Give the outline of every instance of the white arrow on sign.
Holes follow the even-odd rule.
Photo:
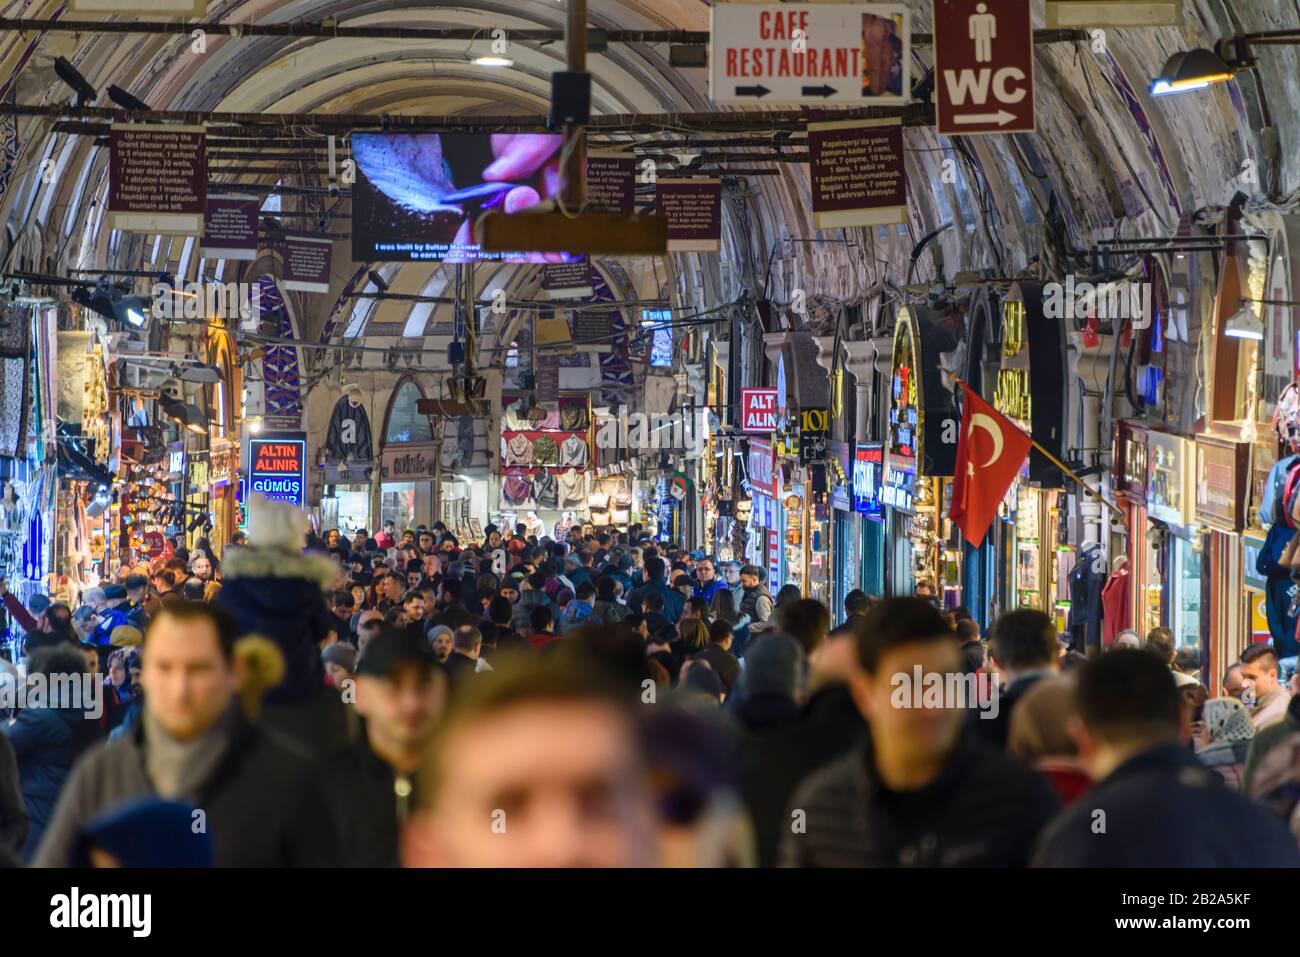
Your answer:
[[[960,114],[953,117],[953,122],[961,124],[973,124],[996,123],[1002,127],[1016,118],[1016,114],[1002,110],[994,114]]]

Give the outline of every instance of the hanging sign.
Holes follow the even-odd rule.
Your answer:
[[[205,131],[201,126],[166,126],[150,124],[113,124],[110,129],[110,179],[108,211],[110,228],[128,231],[197,236],[202,234],[206,202],[207,165]]]
[[[753,490],[774,498],[778,493],[776,478],[775,457],[772,445],[764,440],[750,439],[747,460],[748,481]]]
[[[284,275],[281,285],[286,289],[306,292],[325,293],[330,289],[332,240],[309,237],[285,236],[280,248],[284,267]]]
[[[852,490],[854,511],[870,516],[879,516],[881,509],[881,484],[883,464],[883,446],[877,442],[870,444],[860,444],[856,447],[853,468]]]
[[[933,0],[935,100],[938,134],[950,136],[983,133],[1032,132],[1035,128],[1034,99],[1034,46],[1030,15],[1032,6],[1024,0]]]
[[[668,252],[691,251],[716,252],[721,249],[721,183],[719,179],[698,178],[694,179],[659,179],[656,186],[656,212],[667,220]]]
[[[1197,519],[1213,527],[1230,532],[1242,531],[1246,524],[1246,495],[1248,487],[1250,444],[1198,435],[1195,440],[1195,512]]]
[[[634,212],[636,159],[632,156],[618,153],[600,152],[588,152],[586,162],[587,186],[587,212],[604,212],[630,215]]]
[[[549,300],[562,299],[585,299],[594,295],[590,263],[584,258],[581,262],[569,263],[548,263],[543,266],[542,288],[544,298]]]
[[[1151,518],[1168,523],[1185,526],[1191,523],[1195,493],[1192,472],[1193,444],[1183,437],[1150,430],[1147,434],[1147,460],[1146,509]]]
[[[709,60],[711,101],[720,104],[902,104],[910,95],[910,16],[905,3],[873,4],[825,3],[803,5],[724,3],[711,6]]]
[[[765,434],[774,432],[777,428],[778,410],[778,390],[769,388],[746,388],[741,390],[741,431],[745,433]]]
[[[248,488],[250,495],[262,494],[269,500],[286,502],[301,508],[304,502],[305,480],[305,458],[306,434],[298,432],[263,436],[249,440],[249,457]]]
[[[256,258],[259,246],[258,228],[259,216],[262,200],[251,196],[207,196],[201,245],[200,254],[206,257],[251,261]]]
[[[901,118],[808,124],[809,159],[814,227],[818,229],[899,224],[907,222],[906,183]]]

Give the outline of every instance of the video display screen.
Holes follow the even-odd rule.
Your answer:
[[[561,187],[559,164],[563,138],[560,134],[410,133],[356,132],[351,136],[351,148],[357,171],[352,204],[352,259],[357,262],[410,262],[419,261],[468,262],[495,260],[560,263],[578,261],[579,257],[563,253],[484,253],[473,240],[473,221],[484,211],[518,212],[556,195]]]

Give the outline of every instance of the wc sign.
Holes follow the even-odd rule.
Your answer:
[[[748,388],[741,391],[741,433],[770,434],[778,428],[778,390],[766,388]]]
[[[935,102],[939,135],[1032,132],[1035,128],[1033,75],[1034,71],[1034,49],[1030,15],[1031,4],[1023,0],[932,0],[935,54]]]

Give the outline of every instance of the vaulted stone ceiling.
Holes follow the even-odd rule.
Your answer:
[[[1300,0],[1188,0],[1182,28],[1108,30],[1102,42],[1043,43],[1037,48],[1038,132],[1029,136],[973,137],[957,145],[921,126],[906,130],[911,220],[908,229],[822,233],[842,244],[788,243],[787,238],[811,238],[806,170],[798,164],[777,164],[778,175],[743,179],[731,195],[721,257],[679,257],[674,269],[629,266],[627,295],[658,296],[676,286],[687,304],[716,304],[750,285],[780,300],[793,283],[835,300],[859,301],[885,282],[908,282],[908,256],[918,238],[951,221],[937,241],[949,278],[957,268],[1012,276],[1039,258],[1054,198],[1060,213],[1055,229],[1074,247],[1087,247],[1112,228],[1127,236],[1169,234],[1196,210],[1225,203],[1238,188],[1280,200],[1300,189],[1300,47],[1258,47],[1258,68],[1212,91],[1151,100],[1146,85],[1168,56],[1236,32],[1300,27]],[[68,102],[70,95],[50,69],[54,55],[66,55],[99,90],[114,82],[159,109],[493,115],[545,111],[549,73],[562,64],[563,45],[513,46],[514,69],[492,71],[469,63],[466,42],[209,37],[206,53],[193,53],[187,37],[0,34],[0,79],[5,97],[20,103]],[[19,143],[0,209],[8,225],[5,251],[51,271],[183,264],[191,277],[200,265],[179,240],[114,239],[99,224],[107,180],[107,152],[89,137],[52,133],[49,119],[11,122]],[[225,0],[209,4],[209,19],[234,23],[336,18],[348,24],[479,28],[563,27],[564,6],[551,0],[441,4],[395,0]],[[665,46],[617,45],[590,57],[598,113],[707,111],[706,70],[670,68]],[[605,28],[707,30],[709,6],[699,0],[593,1],[590,23]],[[331,299],[329,306],[313,308],[303,335],[341,334],[350,327],[355,300]],[[415,264],[388,269],[394,291],[425,292],[440,283],[437,266]],[[6,16],[71,18],[62,1],[18,0],[3,9]],[[367,321],[411,325],[411,305],[387,302]],[[536,286],[536,270],[508,269],[510,296],[528,295]],[[930,29],[929,0],[911,0],[914,31]],[[1276,130],[1281,164],[1265,154],[1264,119]],[[916,47],[914,81],[931,64],[931,49]],[[915,278],[932,278],[936,262],[927,255],[916,267]],[[44,184],[38,174],[48,156],[61,174]],[[364,287],[358,263],[337,284]],[[1242,181],[1247,160],[1259,169],[1258,186]],[[241,181],[273,184],[277,176],[243,176]],[[1035,23],[1042,25],[1042,0],[1034,0]]]

